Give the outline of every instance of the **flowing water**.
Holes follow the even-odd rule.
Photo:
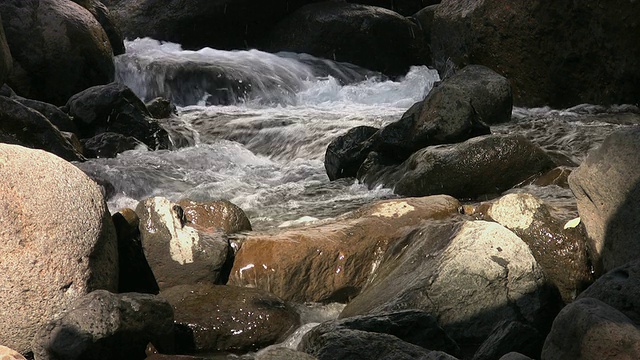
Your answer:
[[[438,78],[437,72],[426,67],[413,67],[404,78],[392,81],[379,74],[348,64],[342,64],[301,54],[270,54],[258,51],[221,51],[210,49],[184,51],[176,44],[141,39],[126,43],[127,53],[116,58],[117,80],[127,85],[145,101],[162,95],[177,105],[177,116],[160,121],[170,134],[174,147],[170,150],[152,151],[140,149],[125,152],[112,159],[94,159],[77,165],[87,172],[112,184],[115,190],[107,202],[112,212],[124,207],[135,207],[139,200],[152,196],[164,196],[174,200],[185,198],[196,200],[227,199],[243,208],[256,230],[333,217],[379,199],[394,197],[393,190],[385,188],[369,189],[352,179],[328,180],[323,166],[324,153],[331,140],[355,126],[366,125],[379,127],[396,120],[415,102],[424,98]],[[618,128],[638,123],[638,109],[630,106],[603,108],[598,106],[583,105],[564,110],[515,108],[511,123],[491,127],[493,133],[522,133],[568,166],[577,166],[591,149],[598,146],[608,134]],[[565,210],[566,217],[575,216],[575,205],[570,190],[556,186],[539,187],[530,185],[524,189]],[[330,307],[324,310],[306,311],[307,315],[320,311],[333,318],[337,310]],[[287,341],[295,344],[301,335],[297,334]]]

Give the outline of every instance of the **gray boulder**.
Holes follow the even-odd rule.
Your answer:
[[[69,161],[79,161],[84,159],[83,157],[54,125],[44,116],[39,112],[12,99],[0,96],[0,141],[4,143],[9,143],[48,151]]]
[[[640,258],[640,217],[636,215],[640,212],[640,152],[640,128],[628,128],[614,133],[607,137],[600,147],[589,153],[586,159],[568,178],[570,187],[576,197],[579,214],[591,240],[589,245],[590,255],[594,262],[597,275]]]
[[[295,309],[274,295],[264,290],[221,285],[199,284],[195,285],[181,285],[160,291],[160,296],[164,297],[173,306],[175,321],[178,326],[176,333],[176,350],[180,353],[197,353],[223,351],[252,351],[282,341],[301,324],[299,316]]]
[[[605,359],[640,359],[640,330],[636,324],[620,312],[606,304],[594,298],[582,298],[568,305],[559,313],[545,342],[542,354],[541,360],[570,359],[596,360]]]
[[[470,1],[444,0],[436,7],[431,32],[431,48],[434,65],[444,75],[451,66],[463,67],[469,64],[481,64],[493,69],[511,81],[516,105],[531,107],[548,105],[554,108],[564,108],[581,103],[604,104],[639,103],[640,91],[636,85],[640,75],[640,49],[636,44],[640,43],[640,23],[626,20],[640,17],[640,3],[630,1],[614,4],[604,4],[596,0],[589,0],[578,3],[538,1],[511,2],[507,5],[500,0]]]
[[[435,194],[445,194],[460,198],[476,198],[483,195],[500,193],[553,167],[554,163],[544,151],[522,136],[514,135],[490,135],[471,139],[459,144],[451,145],[431,146],[416,152],[399,166],[387,166],[377,157],[377,153],[371,153],[359,171],[358,178],[372,188],[380,184],[393,188],[396,194],[408,196],[421,196]]]
[[[2,317],[0,317],[0,342],[22,353],[30,352],[32,341],[38,329],[64,310],[69,309],[77,298],[97,289],[116,291],[118,284],[118,259],[116,234],[106,204],[99,187],[75,166],[47,152],[29,149],[14,145],[0,144],[0,206],[2,217],[2,229],[0,233],[0,280]]]
[[[82,139],[91,138],[101,133],[111,132],[133,137],[139,140],[152,149],[167,149],[170,145],[168,134],[150,114],[141,100],[127,86],[117,83],[111,83],[92,87],[73,95],[62,109],[73,117],[79,132],[78,136]]]
[[[62,105],[74,94],[91,86],[108,83],[114,79],[113,53],[109,40],[102,27],[89,11],[71,1],[65,0],[5,0],[0,3],[0,15],[5,19],[4,26],[7,40],[13,59],[14,68],[7,82],[18,95],[58,105]]]
[[[86,359],[105,360],[110,359],[137,360],[145,358],[145,350],[149,342],[167,345],[166,351],[173,351],[173,312],[171,306],[163,299],[155,295],[133,293],[115,294],[102,290],[97,290],[77,300],[71,308],[41,328],[34,341],[34,353],[37,359],[43,360],[66,359],[64,360]]]
[[[295,350],[288,348],[275,345],[266,348],[256,353],[255,360],[316,360],[316,358],[303,352]]]
[[[228,242],[221,234],[201,232],[188,224],[183,209],[179,206],[162,197],[153,197],[140,202],[136,208],[136,212],[141,220],[139,226],[142,246],[146,257],[161,290],[177,285],[185,284],[208,283],[212,284],[219,280],[230,250]]]
[[[382,8],[344,2],[326,1],[306,5],[298,9],[275,26],[261,43],[261,47],[271,52],[286,51],[311,54],[315,56],[354,64],[392,76],[405,75],[412,65],[427,65],[429,58],[428,49],[420,28],[412,21],[392,11]]]
[[[538,263],[543,269],[550,282],[558,288],[563,299],[567,303],[573,301],[578,294],[594,281],[591,262],[587,252],[587,240],[586,235],[581,225],[571,228],[563,228],[569,219],[560,220],[552,216],[550,209],[543,201],[528,193],[505,195],[490,205],[486,212],[486,216],[511,230],[527,243]]]
[[[525,243],[514,234],[499,224],[482,221],[427,222],[410,230],[387,250],[371,281],[345,308],[341,314],[342,318],[362,314],[374,314],[381,311],[395,311],[403,309],[421,309],[435,316],[439,325],[463,348],[485,339],[501,321],[524,321],[538,329],[548,325],[555,314],[556,295],[547,289],[545,276]]]

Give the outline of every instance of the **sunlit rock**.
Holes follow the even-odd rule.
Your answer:
[[[178,205],[183,209],[186,220],[190,225],[200,230],[209,232],[218,231],[222,231],[226,234],[252,230],[250,222],[243,210],[241,208],[227,200],[220,200],[200,202],[185,199],[178,202]]]
[[[322,359],[332,355],[340,358],[335,352],[339,347],[344,346],[339,350],[346,354],[364,351],[371,351],[371,358],[384,358],[380,355],[375,355],[379,344],[373,344],[369,350],[352,347],[349,339],[355,334],[357,338],[363,332],[392,335],[405,342],[419,346],[425,349],[442,351],[456,356],[460,349],[457,345],[444,331],[438,324],[434,317],[423,311],[417,310],[401,311],[351,317],[322,323],[305,334],[298,348]],[[355,330],[354,334],[350,332],[341,333],[342,330]]]
[[[519,194],[509,194],[504,196],[490,205],[486,213],[487,217],[499,223],[517,234],[529,247],[538,264],[542,267],[548,279],[557,287],[565,302],[570,302],[594,280],[591,262],[587,253],[587,238],[582,226],[564,227],[568,219],[559,219],[552,216],[548,206],[539,199],[530,194],[521,193]]]
[[[562,310],[554,321],[551,331],[547,337],[544,345],[541,360],[573,359],[596,360],[608,358],[623,359],[640,359],[640,330],[637,324],[620,312],[608,305],[594,298],[582,298],[568,305]]]
[[[235,258],[229,282],[234,285],[255,287],[267,290],[286,300],[301,302],[328,302],[332,301],[345,302],[360,292],[363,286],[375,276],[378,266],[385,251],[403,231],[404,227],[416,225],[426,219],[447,218],[457,213],[459,204],[456,199],[446,196],[429,197],[379,201],[334,220],[301,228],[294,228],[262,233],[249,234],[242,241]]]
[[[0,142],[20,145],[26,147],[45,150],[63,158],[69,161],[78,161],[83,159],[83,157],[52,123],[44,116],[39,112],[28,107],[12,99],[0,96]]]
[[[522,136],[516,135],[489,135],[471,139],[459,144],[427,147],[416,152],[399,166],[384,164],[384,157],[372,152],[358,172],[358,178],[372,188],[380,184],[394,188],[395,193],[407,196],[423,196],[435,194],[445,194],[460,198],[477,198],[483,195],[494,195],[506,190],[553,167],[554,163],[543,150]]]
[[[198,284],[200,285],[181,285],[161,291],[161,295],[173,306],[175,320],[178,325],[176,337],[176,347],[179,352],[188,353],[223,351],[253,351],[283,340],[299,326],[299,316],[295,309],[277,297],[263,290],[221,285]]]
[[[110,83],[106,85],[94,86],[73,95],[62,109],[72,116],[79,131],[78,135],[82,139],[90,138],[102,133],[112,132],[134,137],[142,142],[152,149],[167,149],[170,144],[168,134],[159,124],[156,119],[152,118],[145,105],[127,86],[117,83]]]
[[[140,202],[136,208],[136,212],[140,218],[140,231],[142,246],[149,265],[161,290],[175,285],[203,283],[213,283],[219,280],[230,250],[227,240],[222,237],[222,233],[200,231],[188,223],[184,210],[178,205],[162,197],[153,197]]]
[[[591,241],[589,245],[590,254],[599,273],[608,271],[640,257],[640,186],[640,128],[631,128],[618,131],[607,137],[600,147],[589,153],[586,159],[569,177],[569,185],[576,198],[580,217],[585,226]]]
[[[483,341],[501,321],[523,321],[537,328],[543,328],[550,323],[556,313],[557,294],[548,289],[543,271],[536,261],[527,245],[513,233],[499,224],[483,221],[432,221],[406,230],[404,236],[386,251],[373,277],[361,293],[348,303],[340,316],[344,317],[403,309],[421,309],[433,315],[448,335],[457,341],[461,348],[469,350],[479,341]]]
[[[116,235],[112,221],[99,187],[75,166],[49,153],[13,145],[0,144],[0,222],[2,226],[0,232],[0,343],[23,353],[29,352],[35,332],[53,317],[71,306],[76,299],[96,289],[118,290],[118,260]]]
[[[13,70],[7,82],[18,95],[51,103],[57,105],[62,105],[74,94],[91,86],[107,83],[114,80],[114,69],[113,54],[108,37],[100,24],[89,11],[74,2],[65,0],[5,0],[0,3],[0,9],[7,41],[13,58]]]
[[[172,308],[164,299],[153,295],[133,293],[114,294],[103,290],[97,290],[75,301],[72,307],[41,328],[34,340],[34,354],[38,360],[69,359],[112,359],[135,360],[144,358],[146,346],[149,342],[164,345],[163,351],[173,351],[173,342],[174,328]]]
[[[5,360],[27,360],[21,354],[5,346],[0,345],[0,359]]]

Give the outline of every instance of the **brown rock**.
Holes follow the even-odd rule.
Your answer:
[[[283,340],[299,326],[299,315],[294,309],[277,297],[263,290],[220,285],[200,284],[196,285],[182,285],[163,290],[160,295],[168,300],[174,309],[174,317],[182,331],[176,338],[176,349],[180,352],[241,351],[254,350]]]
[[[236,255],[229,283],[238,286],[250,286],[267,290],[286,300],[299,302],[312,301],[320,302],[331,301],[345,302],[357,294],[372,276],[383,254],[396,235],[403,227],[415,225],[425,219],[434,218],[446,218],[456,213],[459,205],[457,200],[448,196],[433,196],[429,197],[381,201],[364,207],[354,212],[341,217],[334,221],[305,228],[291,229],[273,233],[251,234],[244,239]]]
[[[209,232],[222,230],[226,234],[252,230],[250,222],[243,210],[234,204],[226,200],[221,200],[205,202],[197,202],[185,199],[178,202],[178,205],[183,209],[187,221],[194,227],[200,230]]]
[[[12,145],[0,144],[0,176],[3,180],[0,184],[0,263],[0,342],[22,353],[30,350],[33,337],[38,328],[69,306],[76,299],[96,289],[117,290],[118,278],[118,262],[116,234],[100,188],[75,166],[55,156],[45,152]]]
[[[26,360],[22,355],[15,351],[5,346],[0,345],[0,360]]]

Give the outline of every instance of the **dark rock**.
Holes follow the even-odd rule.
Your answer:
[[[303,352],[280,346],[274,345],[261,350],[256,353],[255,360],[317,360],[316,358]]]
[[[569,176],[573,170],[573,167],[563,166],[559,166],[549,171],[538,178],[532,184],[543,187],[551,185],[555,185],[564,188],[569,188],[568,179]]]
[[[0,87],[0,96],[8,97],[9,98],[13,98],[17,96],[13,90],[6,84],[5,84]]]
[[[545,342],[541,358],[546,360],[565,359],[587,359],[591,360],[611,358],[622,359],[640,359],[640,330],[636,324],[619,311],[596,299],[590,298],[582,298],[568,305],[559,313]]]
[[[103,28],[87,10],[70,1],[50,0],[5,0],[0,3],[0,13],[5,20],[4,25],[7,41],[13,57],[13,70],[7,82],[19,95],[61,106],[74,94],[91,86],[107,83],[114,80],[114,67],[112,49]]]
[[[202,232],[189,225],[183,209],[179,206],[162,197],[156,197],[141,201],[135,209],[140,218],[140,230],[141,240],[145,255],[161,290],[177,285],[203,283],[214,283],[224,276],[223,272],[230,249],[228,241],[222,237],[220,233]]]
[[[640,3],[634,2],[612,5],[593,0],[574,2],[559,2],[535,1],[505,3],[499,0],[462,2],[455,0],[444,0],[435,10],[431,38],[431,49],[435,65],[443,75],[450,63],[462,67],[468,64],[482,64],[495,70],[511,81],[516,105],[529,107],[549,105],[555,108],[564,108],[581,103],[609,104],[638,103],[640,92],[635,84],[640,83],[640,48],[635,45],[640,42],[640,24],[628,20],[640,17]]]
[[[456,355],[460,350],[457,345],[438,324],[435,318],[426,312],[418,310],[404,310],[402,311],[350,317],[322,323],[305,335],[300,346],[304,350],[314,355],[314,351],[310,352],[306,350],[315,348],[314,343],[322,336],[327,333],[343,330],[353,330],[392,335],[403,341],[431,350],[437,350]]]
[[[176,111],[176,107],[167,99],[161,97],[157,97],[145,104],[151,116],[157,119],[162,119],[167,118],[173,115]]]
[[[58,107],[54,105],[36,100],[29,99],[18,97],[12,98],[23,105],[39,112],[43,115],[54,125],[61,131],[66,132],[76,133],[78,132],[74,122],[69,116]]]
[[[487,338],[501,321],[523,321],[537,329],[545,330],[557,312],[557,295],[547,288],[544,274],[525,243],[510,231],[498,224],[484,221],[440,222],[431,221],[405,231],[405,236],[397,240],[385,253],[371,281],[342,311],[341,318],[362,314],[373,314],[383,311],[397,311],[403,309],[421,309],[433,315],[444,330],[455,340],[465,353],[475,350],[479,344]]]
[[[440,3],[440,0],[357,0],[351,2],[355,3],[374,6],[381,7],[394,11],[402,15],[407,16],[414,14],[422,9],[431,5]]]
[[[348,177],[355,177],[360,166],[365,160],[370,149],[366,145],[366,141],[379,131],[378,129],[370,126],[359,126],[351,129],[344,134],[334,139],[328,146],[325,155],[324,165],[328,176],[331,181],[341,178]]]
[[[236,205],[226,200],[220,200],[204,202],[197,202],[185,199],[178,202],[178,205],[183,209],[186,220],[192,226],[199,230],[209,232],[221,231],[228,234],[244,231],[251,231],[252,229],[250,222],[243,210]]]
[[[521,354],[517,352],[510,352],[499,358],[501,359],[498,360],[534,360],[529,357],[525,355]]]
[[[119,153],[141,147],[146,148],[146,145],[141,142],[137,139],[133,137],[111,132],[104,132],[82,141],[84,150],[84,155],[89,158],[111,158],[116,157]]]
[[[151,116],[143,102],[126,86],[118,83],[112,83],[105,85],[95,86],[74,95],[63,108],[73,118],[79,130],[79,137],[86,139],[105,132],[113,132],[128,136],[132,136],[141,141],[152,149],[165,149],[169,147],[170,143],[167,132]]]
[[[152,271],[145,256],[140,239],[139,224],[139,219],[136,213],[132,209],[125,208],[112,215],[112,219],[115,227],[118,240],[119,272],[119,281],[118,292],[122,293],[129,292],[133,292],[155,294],[159,294],[159,288]]]
[[[127,359],[136,360],[145,358],[145,349],[148,343],[164,344],[168,347],[163,351],[173,351],[173,314],[171,306],[163,299],[153,295],[133,293],[113,294],[103,290],[97,290],[79,299],[74,306],[43,327],[34,339],[34,351],[36,358],[45,360],[52,359],[96,359]]]
[[[578,299],[587,298],[595,298],[618,310],[640,327],[640,260],[636,260],[612,270],[603,275],[599,279],[583,292],[579,295]]]
[[[400,166],[387,166],[375,164],[365,171],[359,173],[357,177],[371,187],[381,184],[393,188],[396,194],[409,196],[420,196],[434,194],[446,194],[459,198],[476,198],[482,195],[500,193],[534,176],[553,168],[554,164],[544,151],[523,137],[515,135],[491,135],[471,139],[459,144],[428,147],[415,153]]]
[[[566,220],[562,221],[552,216],[549,207],[539,199],[530,194],[521,193],[519,194],[508,194],[490,205],[486,213],[489,218],[508,228],[520,237],[530,248],[536,260],[544,270],[545,274],[552,284],[557,287],[566,303],[573,301],[577,295],[595,280],[592,271],[592,265],[587,253],[587,238],[582,226],[565,228]],[[532,357],[536,356],[524,353]]]
[[[400,360],[421,359],[427,359],[427,355],[432,351],[404,341],[396,337],[388,334],[363,331],[345,328],[327,332],[322,332],[316,327],[306,334],[299,346],[299,349],[313,356],[319,360],[378,359]]]
[[[42,149],[57,155],[68,161],[80,161],[84,159],[64,137],[56,127],[44,116],[39,112],[21,104],[14,100],[0,96],[0,142],[20,145],[31,148]]]
[[[177,351],[186,353],[222,351],[253,351],[283,340],[299,326],[299,315],[294,309],[274,295],[263,290],[220,285],[200,284],[196,285],[181,285],[161,291],[161,296],[167,299],[174,309],[175,320],[181,329],[176,338]]]
[[[480,347],[473,357],[473,360],[492,360],[497,359],[510,352],[515,351],[536,358],[540,358],[540,355],[544,341],[543,337],[535,328],[517,321],[505,322],[498,325],[487,339]]]
[[[412,65],[428,64],[428,51],[420,28],[412,21],[390,10],[371,6],[328,1],[303,6],[275,26],[265,38],[261,47],[271,52],[286,51],[305,53],[324,58],[351,63],[392,76],[405,75]]]
[[[570,187],[576,197],[579,214],[591,240],[589,248],[596,270],[597,275],[627,263],[640,257],[640,188],[640,167],[636,165],[640,162],[640,128],[628,128],[614,133],[607,137],[599,148],[590,152],[586,159],[568,178]]]
[[[12,58],[9,47],[7,43],[1,16],[0,17],[0,86],[2,86],[5,82],[12,70],[13,63]],[[1,94],[5,97],[7,95]]]
[[[100,23],[108,38],[114,55],[118,55],[126,53],[123,41],[123,36],[119,28],[115,24],[112,16],[108,8],[101,2],[97,0],[71,0],[80,5],[89,11],[99,23]]]

